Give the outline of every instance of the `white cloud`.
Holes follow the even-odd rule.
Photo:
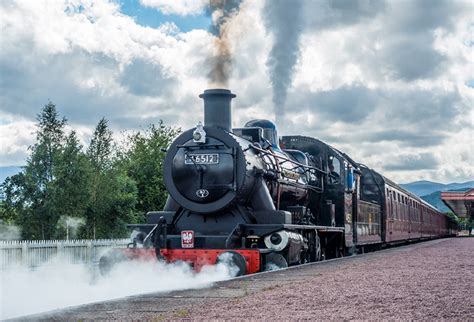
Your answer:
[[[25,164],[25,157],[28,152],[28,147],[34,143],[34,136],[35,130],[34,122],[0,112],[0,116],[2,121],[0,125],[0,166],[23,165]]]
[[[2,28],[2,37],[5,41],[0,56],[0,62],[9,81],[2,84],[4,89],[11,89],[10,95],[2,96],[4,108],[10,111],[16,103],[16,113],[31,118],[49,97],[68,118],[77,116],[83,119],[95,119],[105,111],[106,117],[111,117],[113,108],[119,117],[137,115],[137,109],[145,112],[152,108],[168,110],[174,100],[180,100],[187,95],[186,84],[198,54],[203,54],[210,41],[210,35],[204,31],[194,31],[187,34],[170,35],[169,28],[148,28],[137,25],[132,18],[121,14],[115,3],[70,1],[67,5],[60,2],[40,1],[32,3],[28,1],[9,5],[0,5],[0,19],[3,23]],[[134,81],[137,86],[146,86],[151,89],[156,88],[161,97],[154,92],[153,99],[146,97],[148,93],[129,87]],[[174,82],[177,87],[173,87],[172,96],[161,88]],[[144,71],[149,73],[150,79],[141,79]],[[80,111],[78,105],[86,105]],[[143,68],[144,63],[149,69]],[[162,103],[153,107],[158,102]]]
[[[208,1],[204,0],[144,0],[140,0],[140,3],[145,6],[155,8],[159,10],[165,14],[173,14],[185,16],[188,15],[195,15],[201,13],[204,9]]]
[[[472,109],[473,90],[465,84],[472,79],[472,28],[468,10],[459,10],[464,4],[443,2],[438,10],[433,5],[427,15],[421,1],[410,5],[411,15],[400,20],[400,15],[405,11],[394,1],[382,2],[352,1],[348,2],[307,2],[304,9],[305,25],[300,39],[301,53],[288,95],[286,119],[280,126],[282,134],[298,134],[318,137],[345,151],[355,159],[377,169],[397,181],[409,181],[420,178],[444,181],[472,179],[474,175],[472,155],[474,116]],[[178,26],[166,22],[159,28],[142,27],[122,12],[116,2],[80,0],[56,1],[0,2],[0,33],[2,49],[0,53],[0,128],[2,136],[1,165],[21,165],[27,154],[27,146],[34,142],[33,125],[40,108],[50,100],[57,105],[59,112],[67,117],[83,143],[87,143],[93,128],[101,117],[107,118],[115,132],[137,129],[162,118],[168,124],[188,128],[202,118],[202,105],[197,95],[208,86],[207,60],[212,50],[212,35],[205,30],[179,31]],[[273,118],[272,93],[266,63],[272,40],[262,21],[263,1],[243,1],[239,15],[231,22],[230,35],[234,67],[228,87],[238,95],[234,102],[234,125],[239,126],[253,118]],[[177,1],[141,0],[142,5],[156,8],[166,14],[190,15],[203,12],[204,1]],[[418,169],[391,170],[389,164],[395,160],[401,165],[408,160],[431,161],[432,168]]]

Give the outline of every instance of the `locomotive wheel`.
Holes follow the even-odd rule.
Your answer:
[[[243,255],[237,252],[233,251],[228,251],[223,253],[218,256],[216,264],[223,263],[229,265],[229,266],[237,268],[237,272],[235,276],[241,276],[246,274],[247,268],[246,261]]]
[[[265,256],[266,261],[264,269],[264,271],[270,271],[284,268],[288,267],[288,263],[283,255],[279,253],[271,253]]]

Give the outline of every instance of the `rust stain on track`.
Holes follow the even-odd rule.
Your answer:
[[[281,319],[458,319],[474,319],[474,307],[472,296],[474,285],[474,266],[473,262],[474,238],[452,238],[424,242],[351,257],[303,265],[283,270],[256,274],[216,283],[211,288],[139,295],[116,300],[85,305],[23,318],[19,320],[53,320],[107,319],[126,320],[195,318],[204,319],[271,319],[277,317]]]

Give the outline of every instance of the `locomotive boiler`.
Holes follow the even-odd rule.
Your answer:
[[[237,96],[226,89],[209,89],[199,96],[204,100],[204,123],[198,122],[195,127],[184,132],[176,138],[168,149],[164,162],[164,180],[169,196],[163,211],[149,211],[146,224],[129,225],[133,230],[133,241],[128,249],[118,250],[100,259],[101,270],[108,270],[113,258],[158,258],[169,262],[186,261],[198,270],[203,266],[216,264],[224,258],[237,267],[239,275],[341,256],[351,250],[370,245],[381,247],[384,243],[396,241],[388,224],[393,216],[390,197],[394,189],[404,194],[406,203],[421,203],[420,199],[403,190],[376,172],[354,161],[347,155],[316,139],[302,136],[286,136],[279,138],[275,124],[267,120],[254,120],[239,128],[232,128],[231,101]],[[414,210],[406,216],[407,222],[417,214]],[[400,239],[411,239],[409,234]]]

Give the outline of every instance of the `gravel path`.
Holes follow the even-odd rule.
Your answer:
[[[288,285],[271,287],[265,290],[237,299],[222,301],[211,305],[201,306],[194,305],[175,313],[174,318],[181,314],[191,318],[208,319],[272,319],[287,320],[304,319],[315,320],[368,319],[372,320],[389,319],[401,319],[430,320],[449,319],[474,320],[474,238],[457,238],[426,244],[422,243],[409,248],[402,248],[394,251],[374,254],[367,257],[363,260],[344,262],[337,268],[330,266],[315,267],[313,276],[307,276],[305,280],[296,281]]]
[[[105,320],[217,320],[340,320],[344,319],[369,320],[474,320],[474,238],[452,238],[424,242],[348,258],[327,261],[312,265],[304,265],[286,270],[254,275],[228,281],[218,282],[211,288],[148,294],[61,310],[19,319],[24,321]]]

